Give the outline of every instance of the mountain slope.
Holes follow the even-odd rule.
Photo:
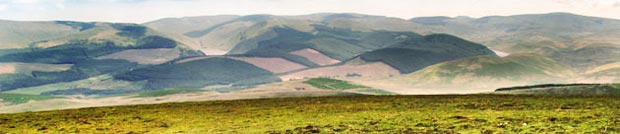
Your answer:
[[[562,82],[571,78],[574,74],[571,69],[565,67],[552,60],[539,55],[531,54],[514,54],[506,57],[481,56],[461,59],[442,63],[430,66],[419,71],[413,73],[384,80],[381,82],[391,83],[398,85],[405,85],[419,88],[434,89],[481,89],[485,90],[494,89],[498,87],[502,87],[527,84],[557,82]]]
[[[616,57],[620,56],[620,50],[617,46],[620,41],[620,20],[583,16],[565,13],[533,14],[509,16],[491,16],[479,18],[458,17],[454,18],[444,17],[424,17],[407,20],[386,17],[357,14],[346,14],[322,13],[316,14],[293,16],[257,15],[241,16],[209,16],[173,19],[164,19],[147,23],[148,26],[162,29],[162,32],[174,34],[177,40],[187,41],[195,49],[200,50],[208,54],[242,54],[257,46],[261,42],[278,38],[283,33],[275,29],[289,28],[304,33],[320,33],[322,29],[317,29],[317,26],[335,29],[341,29],[359,32],[394,31],[407,32],[411,31],[422,34],[445,33],[458,36],[487,46],[495,50],[510,53],[535,53],[549,57],[563,64],[582,71],[586,69],[618,61]],[[325,44],[346,44],[342,42],[328,39],[312,43]],[[184,30],[160,27],[171,27],[164,24],[181,24]],[[215,18],[223,17],[222,21],[214,21]],[[196,29],[189,30],[194,25]]]
[[[620,62],[614,62],[616,63],[612,63],[599,66],[592,68],[584,72],[581,77],[576,80],[576,82],[585,83],[620,83]]]
[[[296,51],[307,49],[311,49],[330,58],[341,61],[350,59],[360,54],[401,42],[409,38],[417,38],[421,35],[409,32],[387,32],[383,31],[371,32],[366,32],[354,31],[343,29],[330,28],[321,26],[315,26],[315,32],[311,33],[300,31],[290,28],[285,27],[279,28],[274,28],[273,31],[276,36],[273,38],[254,43],[254,42],[242,42],[228,53],[236,54],[256,56],[277,57],[281,57],[312,67],[320,66],[320,63],[314,63],[307,58],[300,55],[295,54]]]
[[[432,17],[414,18],[410,20],[415,23],[431,27],[432,31],[426,31],[421,33],[446,33],[451,34],[484,44],[494,49],[510,53],[535,53],[547,56],[564,64],[579,69],[584,69],[613,62],[618,62],[618,56],[620,56],[620,48],[618,47],[620,40],[620,20],[591,17],[577,15],[566,13],[551,13],[547,14],[537,14],[506,16],[492,16],[475,19],[475,18],[460,17],[456,18],[438,17]]]
[[[199,52],[195,51],[184,45],[164,36],[157,32],[143,26],[132,24],[110,23],[93,23],[58,21],[53,22],[26,22],[16,23],[14,27],[3,29],[20,32],[26,31],[34,33],[46,33],[46,28],[35,30],[27,28],[33,23],[48,25],[49,29],[54,29],[60,27],[69,27],[74,30],[72,33],[62,34],[58,34],[58,36],[46,38],[32,38],[27,45],[21,44],[22,48],[0,49],[0,68],[7,68],[7,70],[0,74],[0,91],[5,91],[60,83],[77,81],[102,75],[119,73],[155,64],[159,64],[179,58],[190,56],[203,55]],[[55,65],[64,65],[69,67],[61,69],[55,69],[51,70],[35,66],[53,66]],[[144,55],[147,57],[136,57],[136,55]],[[70,87],[56,88],[59,90]],[[14,69],[18,67],[26,69]],[[151,55],[151,57],[145,55]]]
[[[178,34],[182,34],[197,30],[198,29],[206,29],[219,24],[227,22],[240,17],[241,16],[229,15],[223,15],[219,16],[204,16],[194,17],[172,18],[166,18],[153,21],[144,23],[143,25],[158,31],[163,31]]]
[[[449,35],[443,34],[426,35],[422,38],[417,38],[409,39],[403,42],[384,48],[365,53],[360,55],[360,59],[371,62],[381,61],[392,66],[397,69],[402,73],[410,73],[431,65],[442,62],[468,57],[484,55],[495,56],[495,53],[484,46]]]
[[[277,36],[273,28],[286,27],[302,32],[311,33],[318,31],[315,28],[319,26],[337,29],[347,29],[353,31],[369,32],[376,31],[412,31],[412,29],[424,29],[416,24],[401,19],[357,14],[341,14],[323,13],[317,14],[294,16],[255,15],[241,16],[207,16],[173,19],[164,19],[150,22],[145,25],[164,32],[186,37],[196,42],[200,45],[203,52],[214,54],[223,54],[233,50],[237,44],[255,44],[261,41],[271,39]],[[180,24],[182,28],[189,27],[196,28],[191,31],[168,28],[164,28],[167,24]],[[226,17],[223,21],[214,21],[214,18],[221,18]],[[238,51],[231,53],[238,54]]]
[[[32,22],[12,21],[0,20],[0,38],[3,40],[0,40],[0,49],[13,49],[26,48],[34,42],[57,38],[74,34],[89,28],[87,27],[82,28],[80,27],[73,27],[68,24],[60,22]],[[93,25],[92,23],[86,23],[86,25]]]
[[[278,81],[279,79],[273,76],[273,73],[248,63],[236,60],[224,58],[212,57],[214,58],[209,58],[189,61],[158,65],[150,67],[138,69],[114,76],[115,79],[128,81],[132,82],[143,81],[147,82],[145,86],[146,89],[161,89],[174,87],[175,88],[204,88],[208,86],[221,85],[225,85],[235,87],[244,87]]]

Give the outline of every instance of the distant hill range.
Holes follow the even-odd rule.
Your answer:
[[[438,89],[459,89],[463,90],[470,89],[493,89],[502,87],[513,86],[551,83],[559,83],[570,82],[571,77],[575,75],[572,70],[548,58],[534,54],[515,54],[505,57],[481,56],[460,59],[441,63],[430,66],[422,70],[412,73],[381,80],[384,83],[388,83],[396,85],[404,85],[411,87]]]
[[[205,16],[161,19],[141,24],[60,21],[30,22],[0,20],[0,92],[27,95],[75,96],[103,96],[120,95],[176,88],[193,88],[224,93],[251,88],[258,85],[306,78],[329,77],[348,80],[373,88],[378,88],[397,93],[422,93],[414,89],[423,89],[428,91],[445,89],[487,91],[500,87],[535,84],[587,82],[592,83],[603,82],[607,83],[620,82],[620,20],[590,17],[564,13],[557,13],[475,18],[423,17],[409,20],[379,16],[343,13],[323,13],[295,16],[256,15],[240,16]],[[389,87],[389,83],[400,87]]]
[[[537,14],[506,16],[493,16],[478,18],[471,18],[461,17],[457,18],[433,17],[414,18],[410,20],[414,23],[430,27],[431,31],[418,31],[422,33],[447,33],[462,37],[488,46],[496,50],[511,53],[535,53],[543,55],[577,69],[585,69],[619,61],[620,53],[620,24],[620,20],[592,17],[578,15],[566,13],[551,13],[547,14]]]

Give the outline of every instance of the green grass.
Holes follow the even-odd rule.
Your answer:
[[[4,93],[0,93],[0,99],[2,103],[18,104],[25,103],[31,100],[44,100],[56,98],[60,98],[59,97],[40,95],[32,95],[20,94]]]
[[[13,114],[0,114],[0,133],[308,133],[312,132],[327,133],[620,133],[620,96],[606,95],[601,96],[529,95],[445,95],[441,96],[356,96],[265,99],[174,103],[75,109],[56,111],[32,112]]]
[[[172,88],[170,89],[158,90],[146,92],[145,92],[140,93],[134,97],[155,97],[169,95],[181,93],[188,93],[204,91],[204,90],[199,89],[181,88]]]
[[[364,86],[351,84],[349,82],[335,79],[327,78],[313,78],[303,82],[317,88],[323,89],[334,90],[343,90],[361,88],[369,88]]]

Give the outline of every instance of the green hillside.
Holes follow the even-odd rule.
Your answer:
[[[353,96],[264,99],[171,103],[90,108],[10,114],[0,114],[0,133],[616,133],[620,132],[618,95],[447,95],[434,96],[427,95],[425,96]]]
[[[2,40],[0,40],[0,49],[13,49],[28,48],[30,44],[34,42],[57,38],[65,36],[70,36],[79,32],[81,28],[77,27],[73,27],[70,25],[66,25],[61,23],[49,22],[30,22],[14,21],[0,20],[0,37],[2,37]]]
[[[518,87],[500,88],[495,91],[495,93],[521,94],[620,94],[620,84],[549,84],[545,85],[522,86]]]
[[[484,46],[449,35],[442,34],[426,35],[422,38],[413,38],[397,44],[381,49],[365,53],[360,55],[360,58],[366,61],[381,61],[392,66],[397,69],[402,73],[410,73],[434,64],[446,61],[475,56],[486,55],[493,56],[496,54]]]
[[[20,94],[4,93],[0,93],[0,105],[5,104],[18,104],[25,103],[32,100],[40,101],[45,100],[57,98],[60,98],[58,97],[49,96],[43,95],[32,95]]]
[[[272,29],[276,37],[258,42],[254,42],[260,39],[255,39],[249,42],[242,42],[229,52],[229,54],[238,54],[250,56],[271,57],[282,57],[292,61],[312,67],[316,67],[317,65],[300,56],[295,55],[288,53],[290,52],[307,48],[311,48],[320,52],[332,58],[340,60],[348,60],[358,56],[367,61],[383,61],[393,66],[398,69],[403,73],[409,73],[430,65],[445,61],[474,56],[483,55],[495,55],[492,51],[481,45],[452,36],[443,34],[439,34],[423,36],[410,32],[399,32],[377,31],[367,32],[344,29],[332,28],[321,26],[314,26],[315,32],[309,33],[285,27]]]
[[[280,57],[309,66],[313,67],[317,65],[300,56],[291,54],[290,52],[307,48],[311,48],[320,52],[332,58],[340,60],[347,60],[365,52],[381,48],[398,43],[410,38],[417,38],[421,37],[417,34],[409,32],[388,32],[384,31],[368,32],[353,31],[345,29],[332,28],[321,26],[315,26],[314,28],[316,31],[312,33],[308,32],[298,31],[294,29],[286,27],[278,28],[274,28],[273,31],[277,36],[269,39],[258,42],[251,42],[260,39],[255,39],[249,42],[243,42],[238,45],[229,52],[231,54],[239,54],[252,56],[271,57]]]
[[[351,31],[367,32],[380,31],[398,31],[409,32],[419,27],[415,24],[403,19],[356,14],[338,14],[326,13],[324,14],[315,14],[295,16],[254,15],[242,16],[205,16],[181,18],[173,18],[163,19],[146,23],[145,25],[163,32],[185,37],[199,44],[201,50],[210,51],[230,52],[230,54],[239,54],[249,50],[246,48],[235,48],[240,45],[249,45],[254,48],[257,43],[274,38],[278,36],[286,36],[288,35],[279,34],[274,29],[284,27],[311,34],[322,31],[321,29],[316,29],[323,27],[337,29],[345,29]],[[175,24],[179,25],[180,29],[170,28],[169,24]],[[348,36],[347,33],[340,32],[336,35]],[[196,28],[190,32],[189,28]],[[181,30],[186,33],[180,33]],[[327,44],[332,42],[323,42]],[[217,22],[214,18],[218,18]]]
[[[583,69],[612,62],[618,62],[618,56],[620,56],[620,48],[617,47],[620,40],[620,20],[583,16],[566,13],[551,13],[547,14],[532,14],[509,16],[491,16],[479,18],[470,18],[462,17],[458,18],[436,17],[413,18],[409,21],[431,28],[433,30],[422,30],[421,33],[446,33],[484,44],[494,49],[510,53],[537,53],[551,58],[562,63],[578,69]]]
[[[66,83],[103,75],[115,74],[125,72],[137,68],[145,67],[150,65],[141,65],[136,63],[142,63],[140,60],[147,62],[152,59],[161,60],[156,58],[134,59],[130,60],[121,58],[102,59],[101,57],[114,54],[118,57],[123,57],[122,52],[131,52],[129,50],[140,50],[145,54],[153,52],[159,52],[155,50],[165,49],[178,52],[162,60],[171,60],[184,57],[202,55],[202,53],[190,49],[186,46],[166,37],[154,31],[143,26],[132,24],[108,23],[90,23],[63,21],[58,21],[54,22],[26,22],[14,24],[19,25],[27,26],[32,23],[49,25],[50,28],[67,26],[77,31],[75,33],[67,34],[58,34],[63,36],[38,40],[32,40],[26,48],[0,49],[0,62],[3,68],[16,68],[0,74],[0,91],[7,91],[26,88],[44,86],[50,84]],[[47,91],[41,94],[58,95],[75,93],[94,94],[114,94],[132,92],[136,92],[122,89],[112,89],[116,91],[91,90],[89,87],[64,87],[52,86],[58,89],[67,91]],[[38,68],[35,66],[52,66],[55,65],[66,65],[70,68],[53,70]],[[24,30],[31,32],[45,32],[45,28],[39,31],[17,26],[12,28],[4,28],[17,31]],[[27,68],[31,69],[27,71],[18,71]]]
[[[195,76],[200,80],[192,81],[186,79],[195,79],[194,75],[186,74],[187,78],[181,78],[182,75],[163,74],[165,69],[177,68],[177,64],[147,65],[142,63],[163,63],[161,62],[142,62],[138,60],[148,60],[148,57],[134,58],[138,52],[146,54],[159,55],[155,52],[175,52],[166,50],[158,51],[126,51],[126,50],[177,49],[181,52],[176,58],[190,57],[202,54],[194,50],[196,46],[181,44],[187,41],[176,35],[182,34],[188,38],[196,38],[201,46],[198,50],[206,52],[203,48],[228,49],[231,55],[266,57],[279,57],[311,67],[320,66],[301,56],[292,54],[290,52],[303,49],[310,48],[335,59],[346,60],[353,58],[362,53],[399,43],[410,38],[420,38],[420,35],[410,32],[398,32],[363,30],[357,32],[347,28],[341,28],[322,25],[318,22],[332,22],[343,19],[366,19],[381,20],[381,17],[346,14],[318,15],[320,19],[301,18],[292,16],[288,17],[265,15],[253,15],[240,17],[224,16],[210,18],[196,17],[192,18],[168,19],[146,23],[145,25],[162,30],[167,34],[162,34],[143,26],[131,24],[65,22],[52,22],[59,25],[69,27],[78,30],[74,35],[53,38],[39,41],[26,49],[8,49],[0,50],[0,62],[13,63],[72,64],[72,68],[64,71],[46,72],[42,75],[38,72],[30,74],[18,73],[0,74],[0,78],[4,79],[4,83],[0,83],[0,91],[17,90],[23,92],[52,95],[95,94],[122,94],[147,90],[177,87],[199,88],[209,85],[226,85],[231,84],[241,87],[276,81],[272,76],[259,73],[262,77],[256,77],[251,73],[246,77],[235,79],[236,75],[218,73],[214,74],[203,74],[210,77]],[[95,90],[84,85],[100,85],[107,82],[116,84],[131,85],[131,89],[116,89],[99,87]],[[111,75],[115,78],[96,81],[83,81],[88,83],[71,82],[103,75]],[[178,23],[188,27],[179,31],[170,31],[170,27],[163,24]],[[222,21],[214,21],[209,24],[190,26],[196,23],[224,17]],[[210,73],[215,70],[238,71],[233,69],[213,65],[216,69],[202,72]],[[254,72],[257,68],[245,66],[238,70]],[[93,68],[86,63],[106,63],[99,68]],[[73,85],[82,85],[78,87],[60,87],[66,83]],[[224,62],[225,64],[236,65],[241,63]],[[169,80],[168,76],[184,80]],[[187,67],[194,70],[199,70],[197,66]],[[60,88],[56,91],[48,89],[51,87]],[[22,82],[26,80],[35,82],[28,83]],[[220,44],[203,44],[208,42]],[[105,67],[119,67],[111,69]],[[228,77],[214,75],[227,75]]]
[[[182,34],[201,29],[206,29],[222,23],[224,23],[237,18],[240,16],[230,15],[224,15],[220,16],[200,16],[194,17],[172,18],[166,18],[153,21],[142,24],[148,27],[152,28],[158,31],[163,31],[173,33]]]
[[[571,78],[575,75],[572,70],[548,58],[534,54],[515,54],[505,57],[481,56],[462,59],[436,64],[410,74],[387,79],[386,82],[391,82],[397,84],[402,84],[411,85],[419,87],[446,89],[494,89],[500,87],[528,84],[563,82],[569,82]]]
[[[99,75],[110,73],[127,71],[138,66],[134,63],[132,63],[122,60],[89,60],[87,61],[82,61],[75,64],[68,70],[64,71],[52,72],[41,72],[35,71],[31,73],[27,74],[20,73],[14,74],[0,74],[0,88],[3,91],[7,91],[19,88],[31,87],[62,82],[66,82],[75,81],[92,77]]]
[[[408,20],[379,16],[345,13],[341,14],[333,13],[316,14],[292,16],[259,15],[237,16],[210,16],[179,18],[169,18],[146,23],[147,26],[184,38],[179,40],[190,40],[199,46],[198,50],[208,51],[216,53],[243,54],[267,42],[274,43],[279,42],[284,43],[281,37],[290,38],[280,29],[287,28],[312,35],[324,33],[325,28],[339,29],[339,32],[330,32],[346,39],[330,37],[313,39],[309,44],[313,44],[315,48],[326,48],[322,52],[341,60],[367,50],[367,47],[358,48],[356,43],[348,39],[353,35],[361,33],[383,31],[414,32],[427,35],[438,33],[444,33],[453,35],[482,44],[496,50],[511,53],[535,53],[545,56],[576,69],[581,70],[618,61],[616,57],[620,56],[620,50],[617,46],[620,41],[620,20],[591,17],[565,13],[532,14],[508,16],[491,16],[479,18],[459,17],[454,18],[444,17],[424,17]],[[260,51],[258,55],[273,56],[272,53],[292,59],[309,66],[314,65],[297,57],[284,54],[280,52],[268,52]],[[348,47],[348,52],[340,51],[337,47]],[[179,24],[179,29],[172,28],[167,24]],[[308,45],[308,41],[294,43],[295,45],[304,44]],[[375,39],[376,41],[385,41],[389,38]],[[392,42],[387,42],[380,46],[392,44]],[[342,29],[356,32],[343,32]],[[327,51],[333,49],[338,51]]]
[[[592,82],[613,83],[620,83],[620,72],[620,62],[613,62],[615,63],[611,63],[599,66],[594,67],[589,69],[583,73],[578,82]]]
[[[279,81],[280,80],[270,72],[245,62],[224,58],[210,58],[178,63],[163,64],[137,69],[114,76],[115,79],[135,82],[142,81],[148,81],[144,88],[149,90],[169,88],[201,88],[212,85],[231,85],[235,87],[243,87]]]

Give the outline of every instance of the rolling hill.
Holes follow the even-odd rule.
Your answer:
[[[122,94],[175,87],[203,88],[212,85],[226,85],[234,87],[244,87],[277,81],[268,77],[276,76],[272,73],[283,73],[308,68],[331,65],[353,58],[362,53],[400,42],[408,38],[416,38],[421,36],[410,32],[396,32],[364,30],[354,31],[349,29],[329,27],[319,23],[330,23],[345,19],[370,19],[378,21],[385,17],[347,14],[319,14],[307,16],[281,16],[263,15],[178,18],[169,18],[144,24],[154,29],[132,24],[100,23],[59,21],[53,22],[23,22],[22,26],[43,23],[46,27],[59,27],[75,31],[67,35],[49,36],[33,38],[21,48],[5,49],[0,50],[0,61],[8,71],[3,71],[1,77],[3,81],[0,85],[1,91],[34,95],[107,95]],[[227,50],[230,56],[223,58],[209,58],[183,63],[169,61],[202,55],[197,50],[209,53],[201,48]],[[256,71],[261,75],[243,76],[243,80],[232,78],[233,75],[216,73],[216,70],[224,72],[231,71],[242,72],[247,70],[249,75]],[[64,67],[48,70],[33,67],[29,70],[16,70],[17,65],[22,66],[46,65],[51,67],[58,64]],[[200,66],[207,65],[212,66],[212,70],[202,71],[206,74],[187,73],[192,71],[201,70],[194,62],[201,62]],[[189,38],[196,38],[198,42],[221,43],[219,44],[201,44],[198,50],[193,41],[187,43]],[[284,63],[292,61],[290,68],[278,68],[269,64]],[[10,27],[12,31],[41,32],[47,31],[26,31],[30,29]],[[235,33],[243,33],[243,38],[236,39],[227,37],[235,37]],[[180,24],[179,29],[171,28],[170,24]],[[172,78],[179,80],[175,82],[161,82]],[[168,71],[174,68],[184,68],[190,70],[184,70]],[[160,32],[152,29],[165,31]]]
[[[133,70],[114,76],[115,79],[134,82],[141,81],[146,81],[145,88],[153,90],[168,88],[203,88],[208,86],[221,85],[226,85],[234,87],[239,87],[250,86],[278,81],[279,79],[271,72],[255,66],[246,62],[225,58],[212,57],[214,58],[209,58],[177,63],[164,64],[137,69]]]
[[[444,33],[453,35],[485,45],[494,50],[510,53],[534,53],[542,55],[582,72],[594,67],[616,62],[620,52],[618,46],[620,31],[620,20],[600,18],[564,13],[531,14],[508,16],[491,16],[479,18],[459,17],[454,18],[446,17],[421,17],[408,20],[379,16],[345,13],[338,14],[330,13],[322,13],[309,15],[289,16],[260,15],[238,16],[205,16],[157,20],[145,24],[149,26],[161,29],[165,33],[171,33],[200,42],[203,52],[212,51],[218,51],[210,54],[244,54],[267,43],[294,43],[283,41],[283,38],[294,38],[287,35],[298,36],[307,36],[300,33],[313,34],[320,34],[325,32],[327,28],[348,40],[355,34],[381,31],[402,32],[413,32],[428,35],[436,33]],[[335,59],[342,60],[352,57],[346,53],[356,54],[361,51],[368,51],[368,49],[351,47],[345,44],[359,45],[340,38],[328,37],[326,38],[312,39],[309,44],[318,45],[313,48]],[[336,53],[319,50],[324,44],[337,44],[349,47],[352,51]],[[196,25],[197,30],[185,30],[181,33],[169,28],[160,28],[166,24],[180,24],[184,26]],[[266,55],[276,53],[282,53],[275,55],[284,56],[283,52],[252,52],[257,55]],[[308,66],[314,67],[317,65],[301,60],[294,60]],[[302,58],[288,55],[288,60]],[[213,21],[215,18],[224,18],[225,21]],[[386,40],[375,38],[379,42],[385,42]],[[328,49],[339,49],[329,45]],[[390,45],[390,42],[380,46]]]
[[[582,83],[620,83],[620,62],[614,62],[616,63],[611,63],[591,68],[584,72],[581,77],[576,80],[575,82]]]
[[[382,80],[379,82],[397,85],[402,85],[419,89],[453,90],[474,90],[479,92],[488,91],[501,87],[521,85],[527,84],[569,82],[575,74],[572,70],[548,58],[534,54],[514,54],[506,57],[481,56],[466,58],[445,62],[430,66],[416,72]]]
[[[482,45],[467,41],[454,36],[443,34],[432,34],[434,35],[429,35],[419,38],[409,39],[398,44],[393,45],[380,49],[365,53],[360,55],[360,59],[370,62],[374,62],[381,61],[397,69],[402,73],[410,73],[431,65],[442,62],[447,61],[476,56],[486,55],[491,56],[496,56],[494,52]]]
[[[27,48],[33,43],[39,41],[70,36],[84,30],[90,29],[95,24],[89,23],[85,23],[85,26],[83,28],[79,26],[74,26],[69,23],[57,22],[58,23],[50,22],[28,22],[16,21],[0,20],[0,29],[3,29],[0,33],[1,40],[0,41],[0,49],[14,49]]]
[[[547,56],[561,63],[581,70],[618,61],[620,50],[618,46],[620,41],[620,20],[592,17],[578,15],[566,13],[550,13],[546,14],[532,14],[509,16],[491,16],[479,18],[457,17],[458,18],[438,17],[430,17],[414,18],[409,21],[432,28],[432,31],[419,31],[422,33],[446,33],[484,44],[494,49],[510,53],[535,53]]]
[[[416,38],[420,36],[414,33],[386,32],[366,32],[354,31],[343,29],[337,29],[319,26],[315,26],[316,31],[313,33],[298,31],[291,28],[274,28],[274,32],[277,36],[273,38],[262,41],[255,44],[249,43],[242,43],[238,45],[229,53],[234,54],[265,57],[281,57],[311,67],[321,66],[321,63],[316,63],[305,57],[294,53],[300,50],[309,49],[313,50],[332,59],[343,61],[353,58],[362,53],[385,47],[405,40],[409,38]]]
[[[242,54],[257,46],[262,42],[268,40],[275,40],[283,34],[282,30],[277,28],[288,28],[304,33],[320,33],[323,27],[361,32],[391,31],[396,32],[413,32],[427,35],[437,33],[444,33],[453,35],[488,46],[494,50],[510,53],[536,53],[550,58],[581,71],[590,68],[619,61],[615,58],[619,56],[620,50],[617,46],[620,41],[620,20],[584,16],[566,13],[531,14],[508,16],[491,16],[479,18],[459,17],[454,18],[446,17],[423,17],[406,20],[388,17],[345,13],[338,14],[330,13],[321,13],[308,15],[290,16],[258,15],[240,16],[206,16],[179,18],[170,18],[150,22],[145,24],[164,33],[169,33],[198,43],[203,52],[214,54]],[[343,44],[342,42],[328,39],[313,44]],[[181,32],[172,28],[164,28],[167,24],[176,24],[181,25]],[[195,29],[189,31],[190,27]]]
[[[138,68],[159,64],[183,57],[203,55],[201,53],[146,27],[134,24],[108,23],[93,23],[62,21],[55,21],[51,22],[12,22],[12,27],[1,27],[14,33],[32,33],[36,35],[46,33],[53,29],[71,29],[62,33],[48,34],[51,36],[35,36],[19,41],[15,41],[6,44],[19,47],[10,47],[10,49],[0,49],[0,64],[3,70],[0,74],[0,91],[6,91],[17,90],[27,92],[28,88],[44,87],[49,84],[54,85],[74,82],[103,75],[112,75]],[[72,89],[86,92],[88,88],[63,87],[51,86],[57,88],[54,90]],[[2,36],[13,36],[12,34],[2,33]],[[39,32],[31,27],[40,27]],[[109,91],[96,91],[100,93]],[[124,92],[112,91],[120,93]]]
[[[245,44],[254,46],[259,42],[278,37],[277,28],[284,27],[307,33],[313,33],[318,31],[317,26],[338,29],[345,29],[353,31],[369,32],[376,31],[412,31],[408,29],[420,28],[415,24],[402,19],[356,14],[343,14],[323,13],[317,14],[294,16],[257,15],[239,16],[206,16],[179,18],[169,18],[145,23],[145,25],[163,32],[185,37],[197,42],[202,47],[199,49],[208,54],[210,53],[216,55],[228,53],[231,54],[238,54],[249,50],[241,48],[234,49],[239,44]],[[169,24],[177,24],[184,27],[196,28],[192,30],[183,30],[181,34],[178,29],[170,28],[165,28]],[[224,21],[215,21],[216,18]]]

